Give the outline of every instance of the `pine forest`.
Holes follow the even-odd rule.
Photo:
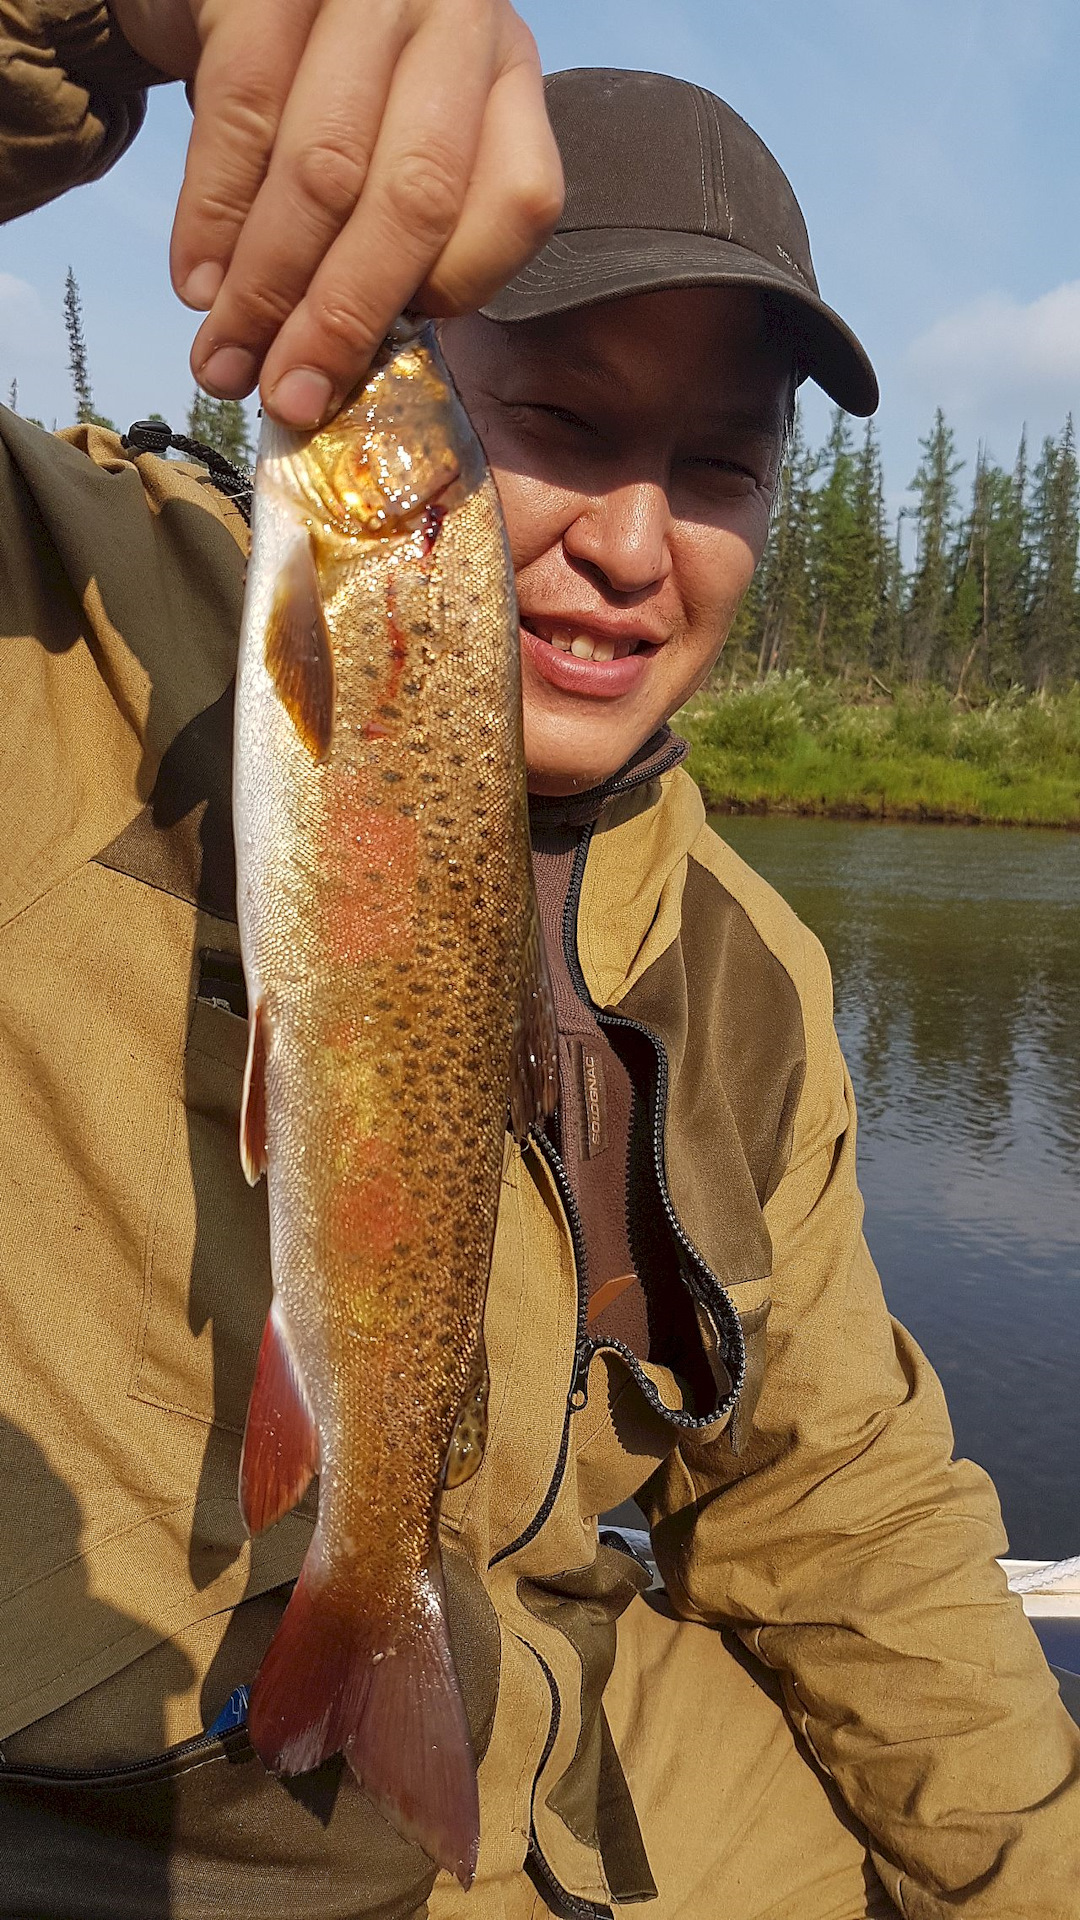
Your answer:
[[[1025,434],[1010,470],[1000,467],[981,449],[964,495],[953,433],[940,408],[921,446],[922,457],[910,486],[911,501],[889,525],[877,435],[871,421],[857,441],[849,417],[837,410],[825,446],[813,450],[795,425],[766,554],[729,640],[725,663],[741,677],[788,670],[889,688],[939,686],[961,700],[1020,687],[1039,692],[1060,689],[1080,678],[1080,583],[1077,563],[1080,504],[1080,476],[1072,417],[1031,459]]]

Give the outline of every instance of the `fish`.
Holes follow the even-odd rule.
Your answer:
[[[239,1148],[249,1182],[267,1176],[273,1292],[250,1399],[240,1466],[240,1509],[253,1535],[294,1507],[318,1475],[317,1517],[302,1571],[250,1691],[249,1737],[265,1765],[278,1774],[305,1773],[340,1751],[381,1813],[468,1888],[480,1840],[476,1765],[448,1632],[438,1539],[440,1494],[478,1470],[485,1445],[487,1385],[482,1326],[508,1120],[520,1141],[555,1107],[555,1024],[531,869],[514,577],[495,484],[430,328],[394,332],[338,415],[314,435],[262,423],[236,693],[233,800],[240,942],[250,1012]]]

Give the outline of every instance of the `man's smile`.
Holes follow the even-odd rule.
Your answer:
[[[559,618],[521,613],[522,648],[524,658],[547,683],[560,691],[589,698],[616,699],[638,688],[648,669],[648,662],[659,653],[664,641],[647,636],[640,627],[613,620],[604,621],[570,615]]]

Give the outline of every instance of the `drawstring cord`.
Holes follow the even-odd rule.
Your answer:
[[[215,448],[183,434],[173,432],[166,422],[154,420],[134,422],[121,438],[121,445],[138,453],[162,455],[171,448],[208,467],[217,489],[233,502],[248,525],[251,519],[253,475],[232,463]]]

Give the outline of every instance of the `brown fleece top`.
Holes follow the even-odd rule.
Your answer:
[[[536,885],[552,983],[559,1038],[559,1104],[550,1134],[561,1156],[580,1214],[587,1255],[588,1329],[591,1337],[620,1339],[642,1361],[650,1357],[649,1321],[645,1295],[631,1251],[628,1219],[631,1124],[634,1094],[629,1074],[599,1026],[592,1006],[576,989],[564,945],[564,919],[576,854],[583,832],[597,820],[613,788],[646,783],[659,763],[671,764],[672,749],[680,744],[664,727],[612,779],[582,795],[563,798],[530,797],[530,820]]]

